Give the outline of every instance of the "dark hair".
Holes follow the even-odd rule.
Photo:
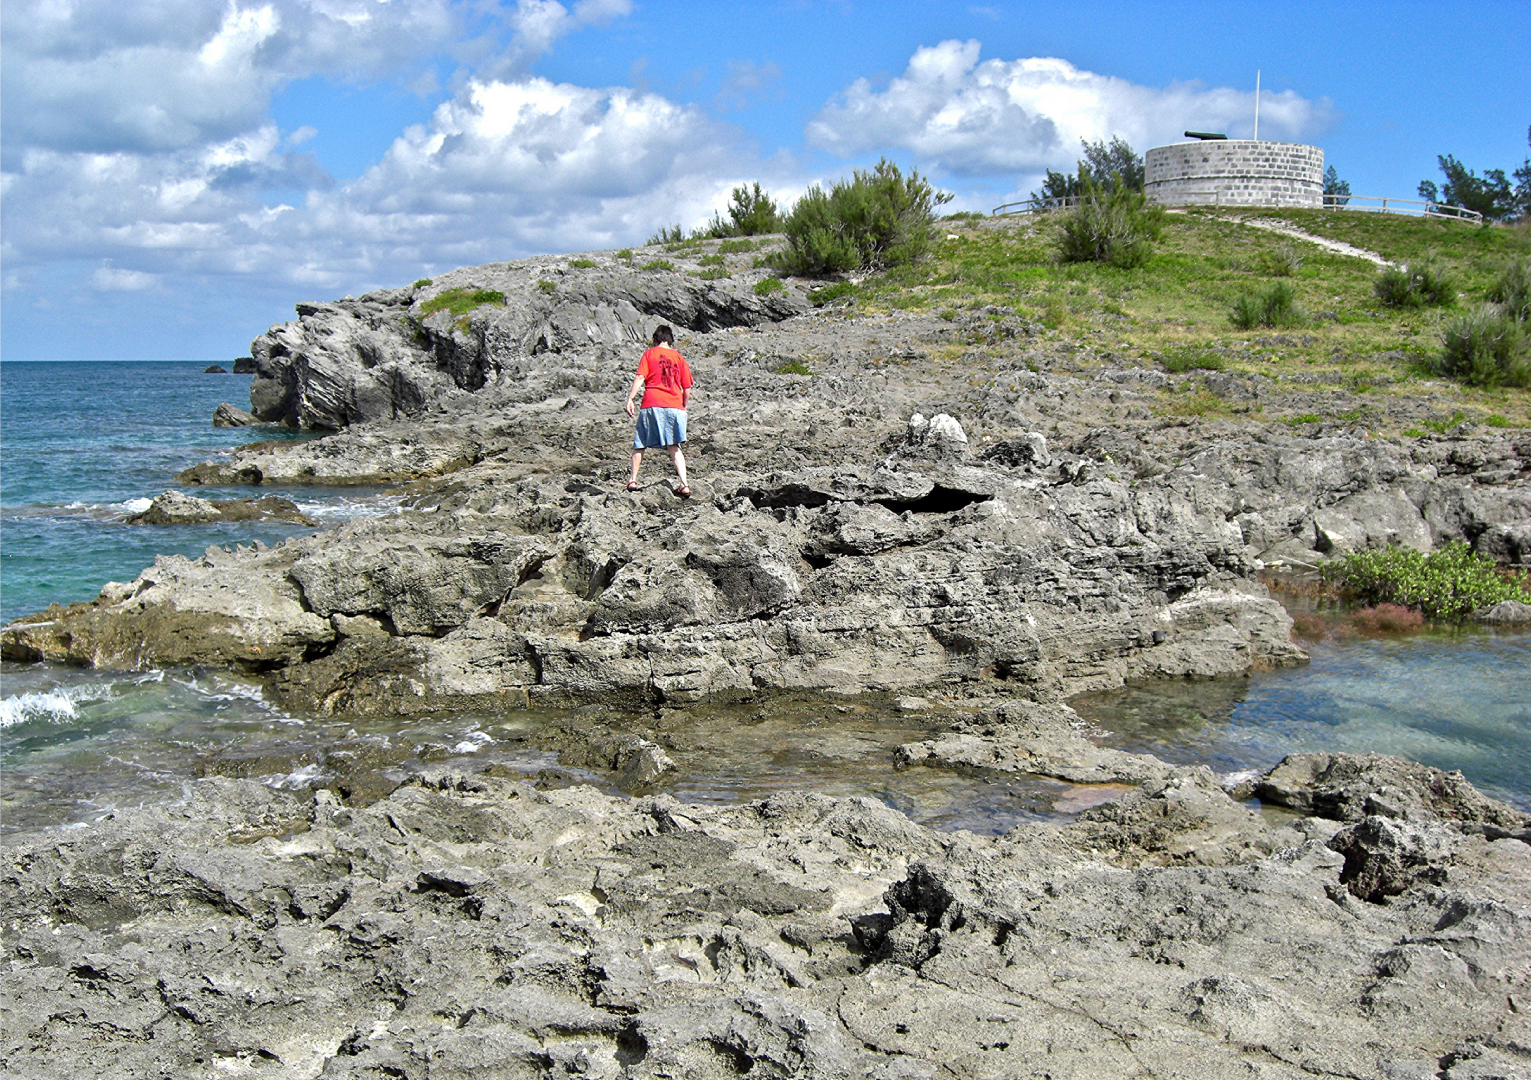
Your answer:
[[[673,331],[669,325],[665,324],[661,324],[655,330],[653,334],[651,343],[654,347],[664,344],[674,345],[674,340]]]

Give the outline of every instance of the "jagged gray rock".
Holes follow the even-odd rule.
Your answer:
[[[196,782],[177,806],[125,811],[83,828],[13,839],[1,848],[0,1060],[7,1072],[48,1080],[101,1074],[207,1076],[227,1074],[331,1077],[507,1075],[718,1080],[743,1073],[808,1078],[1184,1076],[1470,1076],[1475,1062],[1513,1076],[1531,1043],[1522,982],[1531,953],[1531,845],[1477,835],[1439,817],[1404,823],[1369,817],[1324,845],[1320,818],[1277,828],[1239,806],[1197,770],[1175,770],[1070,823],[1029,824],[995,839],[933,833],[874,801],[786,793],[743,807],[685,807],[666,797],[624,800],[579,787],[557,790],[438,769],[418,775],[369,808],[346,806],[327,788],[306,798],[223,777]]]

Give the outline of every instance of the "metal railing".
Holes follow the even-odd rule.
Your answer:
[[[993,209],[990,216],[1009,216],[1069,208],[1078,205],[1082,200],[1082,195],[1021,200],[1007,203]]]
[[[1482,222],[1483,214],[1463,207],[1424,200],[1397,198],[1325,194],[1323,198],[1323,207],[1331,209],[1346,209],[1427,217],[1448,218],[1478,223]]]
[[[1461,220],[1476,223],[1483,222],[1483,214],[1463,207],[1424,200],[1382,197],[1325,194],[1323,198],[1323,208],[1389,213]],[[990,216],[1010,216],[1064,209],[1079,205],[1083,196],[1058,197],[1029,199],[1005,203],[993,209]],[[1222,208],[1224,190],[1220,187],[1215,189],[1175,192],[1178,198],[1193,196],[1211,199],[1209,203],[1200,204]],[[1230,208],[1255,209],[1259,207],[1242,204],[1228,204]]]

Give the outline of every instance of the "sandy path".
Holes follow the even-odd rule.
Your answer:
[[[1314,244],[1332,252],[1369,261],[1380,267],[1391,266],[1393,263],[1374,252],[1342,242],[1309,234],[1286,222],[1250,219],[1237,219],[1247,226],[1280,234]]]

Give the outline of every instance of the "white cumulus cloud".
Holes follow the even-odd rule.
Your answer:
[[[928,166],[960,176],[982,176],[1071,166],[1078,156],[1080,139],[1093,141],[1119,135],[1139,150],[1179,139],[1184,129],[1217,130],[1247,137],[1253,121],[1254,93],[1188,82],[1157,89],[1077,68],[1066,60],[1042,57],[980,60],[980,42],[951,40],[916,50],[905,72],[880,90],[866,79],[858,80],[825,106],[806,128],[810,143],[845,157],[895,148],[909,150]],[[1261,135],[1267,138],[1297,138],[1322,129],[1332,118],[1328,101],[1311,102],[1290,91],[1261,95]]]
[[[146,290],[157,284],[159,279],[156,275],[145,272],[107,267],[96,269],[92,277],[92,284],[98,291],[109,292],[134,292]]]

